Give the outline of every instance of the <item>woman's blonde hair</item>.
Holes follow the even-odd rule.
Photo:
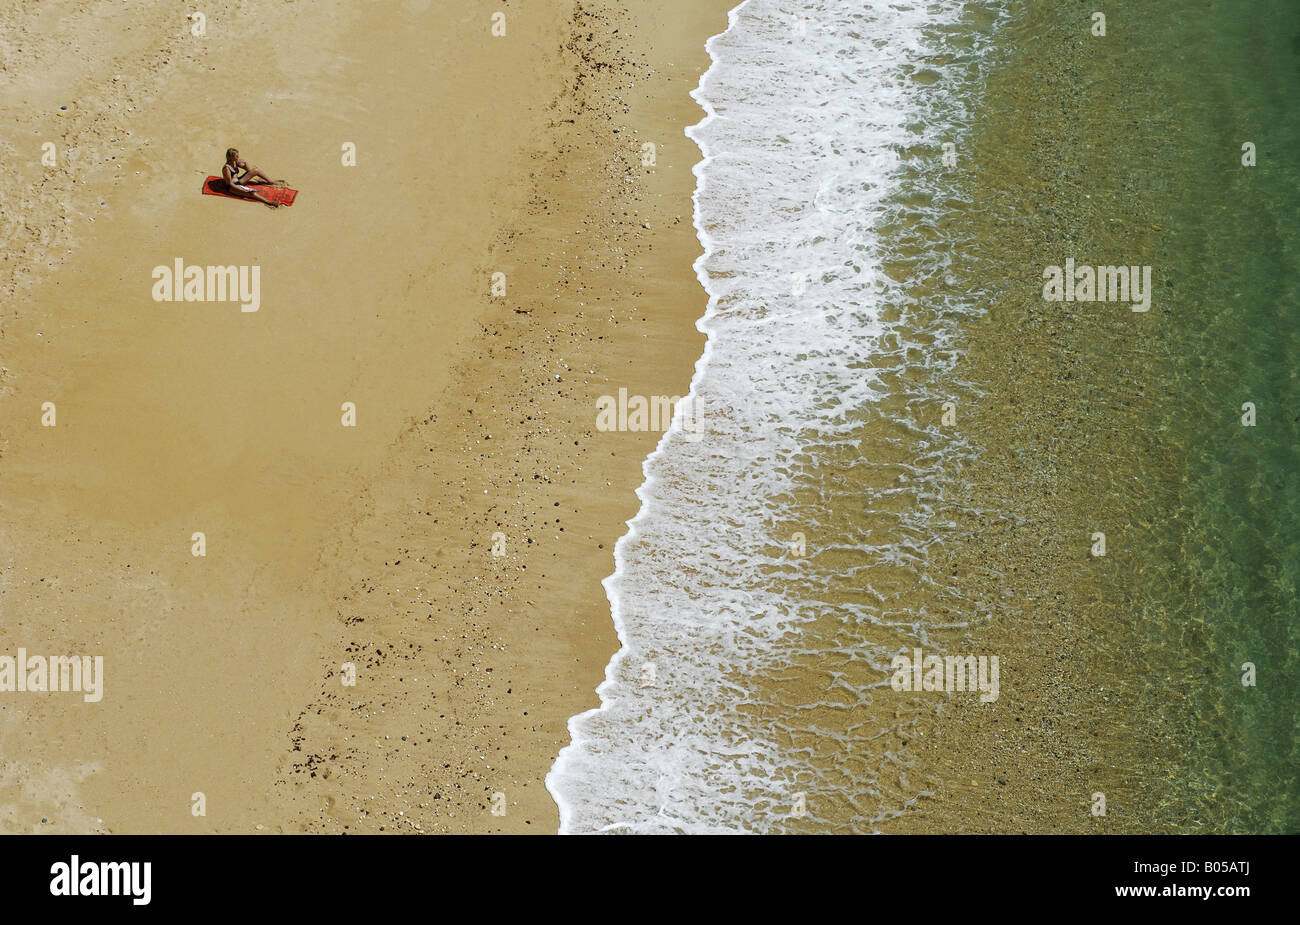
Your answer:
[[[226,160],[229,161],[232,157],[236,157],[239,153],[236,148],[231,147],[227,149],[226,156]]]

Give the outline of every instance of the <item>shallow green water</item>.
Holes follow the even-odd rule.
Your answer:
[[[1300,5],[1290,0],[1146,0],[1108,7],[1105,37],[1090,34],[1090,6],[1046,0],[1018,5],[1004,36],[1005,61],[988,97],[971,179],[983,208],[968,219],[981,246],[969,262],[968,285],[990,287],[991,320],[973,329],[967,371],[996,408],[986,424],[1016,448],[995,459],[1025,465],[1012,479],[982,469],[993,507],[1028,522],[1008,555],[1022,557],[1033,577],[1013,589],[1019,601],[1042,589],[1060,602],[1050,608],[1002,606],[997,617],[1013,627],[1060,619],[1075,629],[1041,636],[1073,662],[1092,663],[1079,684],[1091,690],[1065,706],[1097,716],[1097,763],[1110,767],[1116,831],[1300,832],[1296,699],[1300,688],[1300,613],[1294,600],[1300,564],[1300,394],[1297,384],[1300,299]],[[1035,289],[1038,271],[1071,256],[1083,263],[1152,265],[1155,291],[1148,314],[1105,303],[1044,303]],[[1104,560],[1069,561],[1091,529],[1107,530],[1112,548]],[[1075,768],[1063,771],[1066,791],[1086,792],[1098,779]],[[1242,164],[1245,142],[1256,145],[1256,165]],[[1256,666],[1256,686],[1241,683],[1247,662]],[[1241,423],[1247,402],[1255,406],[1255,426]],[[1038,545],[1049,552],[1036,562],[1029,550]],[[997,439],[977,434],[990,451]]]
[[[1181,470],[1180,510],[1170,513],[1178,556],[1152,593],[1171,596],[1177,621],[1204,627],[1187,641],[1204,650],[1208,686],[1192,698],[1198,722],[1188,749],[1189,772],[1222,786],[1206,825],[1228,831],[1300,831],[1300,784],[1297,780],[1296,699],[1300,691],[1300,616],[1294,599],[1300,563],[1300,390],[1297,386],[1300,236],[1300,6],[1287,0],[1252,0],[1246,3],[1144,3],[1136,42],[1168,107],[1174,168],[1159,206],[1165,214],[1164,272],[1177,283],[1177,316],[1170,335],[1174,403],[1166,405],[1173,464]],[[1243,662],[1254,662],[1259,677],[1254,689],[1241,684]],[[1257,145],[1257,166],[1242,166],[1244,141]],[[1242,404],[1256,407],[1256,426],[1242,426]]]

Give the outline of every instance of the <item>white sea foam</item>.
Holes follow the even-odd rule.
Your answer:
[[[698,327],[709,336],[691,385],[705,437],[688,440],[676,422],[645,462],[640,510],[615,548],[615,573],[604,582],[622,647],[608,666],[598,708],[570,719],[572,742],[560,754],[546,782],[560,809],[562,832],[765,832],[791,829],[866,830],[916,798],[902,760],[860,716],[887,674],[890,645],[930,641],[962,621],[926,613],[917,594],[947,591],[923,571],[925,558],[944,530],[938,478],[957,439],[940,439],[921,411],[935,403],[934,383],[953,367],[952,318],[972,309],[942,290],[953,251],[943,219],[954,206],[941,162],[941,143],[962,141],[988,27],[971,22],[972,4],[955,0],[747,0],[730,13],[728,28],[706,44],[713,62],[693,95],[708,115],[687,132],[705,155],[696,167],[695,224],[704,252],[694,266],[710,300]],[[864,460],[863,425],[888,399],[892,424],[874,435],[870,459]],[[792,530],[809,534],[809,556],[797,559],[787,546]],[[809,799],[807,816],[791,812],[798,793],[833,794],[835,799]]]

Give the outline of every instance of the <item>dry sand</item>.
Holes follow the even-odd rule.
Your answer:
[[[701,115],[688,97],[707,61],[702,41],[725,26],[726,4],[487,3],[208,2],[202,37],[174,4],[155,0],[91,3],[13,2],[0,11],[2,241],[0,343],[0,651],[104,655],[105,696],[97,705],[70,694],[0,694],[0,830],[8,832],[554,831],[557,815],[542,782],[573,713],[588,707],[615,641],[602,587],[655,434],[595,433],[595,401],[602,393],[683,394],[703,339],[691,328],[705,301],[689,266],[698,251],[688,203],[698,151],[681,131]],[[152,301],[153,267],[184,262],[261,266],[262,307]],[[278,211],[197,194],[228,145],[302,191],[294,207]],[[341,403],[356,403],[357,427],[341,427]],[[492,273],[506,273],[506,297],[490,297]],[[41,427],[42,402],[56,404],[57,427]],[[495,11],[506,12],[506,36],[490,34]],[[191,555],[193,532],[206,534],[206,556]],[[356,686],[341,684],[342,663],[356,664]],[[357,167],[342,166],[344,143],[355,142]],[[57,165],[42,165],[42,143],[54,142]],[[656,144],[656,165],[641,165],[644,142]],[[496,792],[504,794],[505,816],[490,812]],[[491,555],[499,531],[507,555]]]

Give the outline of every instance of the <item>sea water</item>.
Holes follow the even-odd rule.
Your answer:
[[[911,752],[943,701],[891,689],[891,660],[901,652],[961,653],[979,623],[1053,620],[1053,598],[1081,600],[1062,657],[1096,661],[1088,680],[1104,710],[1049,737],[1065,753],[1079,750],[1070,736],[1100,735],[1101,761],[1125,769],[1110,815],[1124,831],[1294,832],[1300,824],[1296,695],[1300,678],[1299,344],[1300,8],[1288,1],[1156,0],[1109,10],[1104,36],[1082,9],[1066,3],[746,0],[707,46],[713,62],[695,95],[707,118],[687,132],[701,149],[695,205],[708,341],[692,382],[697,437],[672,428],[645,462],[640,511],[615,549],[615,572],[605,583],[621,644],[598,691],[602,706],[570,720],[571,739],[547,778],[566,832],[866,832],[882,830],[931,794]],[[1015,506],[963,482],[994,434],[964,430],[948,414],[977,405],[1016,415],[965,356],[973,331],[999,338],[1021,326],[1049,324],[1060,304],[1035,302],[1043,268],[1065,261],[1153,265],[1154,292],[1148,313],[1098,303],[1059,333],[1077,340],[1057,356],[1008,354],[1051,389],[1041,398],[1084,450],[1091,430],[1103,452],[1037,456],[1004,485],[1043,499],[1044,521],[1020,530],[1019,543],[1069,544],[1049,515],[1060,498],[1084,498],[1081,512],[1111,530],[1111,558],[1088,565],[1087,531],[1081,532],[1076,565],[1025,579],[1014,549],[980,560],[978,523],[995,523]],[[1053,52],[1098,51],[1077,69],[1085,97],[1059,130],[1017,123],[1013,99],[986,97],[990,68],[1016,68],[1017,45],[1044,23],[1067,31]],[[1040,131],[1062,168],[1061,191],[1034,192],[1015,214],[984,215],[961,169],[965,138]],[[1087,778],[1067,782],[1061,829],[1092,831]],[[1043,242],[1028,264],[998,259],[1010,234]],[[1004,328],[976,323],[993,303],[1015,308]],[[980,561],[981,575],[942,569],[940,563]],[[1133,253],[1086,253],[1097,242],[1119,242]],[[984,819],[988,830],[1019,830],[1010,820]],[[1053,370],[1062,357],[1077,357],[1078,370]],[[1024,740],[1029,761],[1051,761]]]

